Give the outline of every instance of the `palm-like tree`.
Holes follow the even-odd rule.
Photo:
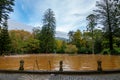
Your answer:
[[[92,52],[94,55],[94,34],[93,36],[94,29],[97,24],[96,22],[97,20],[95,19],[97,19],[95,15],[93,14],[89,14],[91,15],[88,15],[86,19],[87,19],[88,23],[87,28],[88,32],[89,30],[92,34]]]

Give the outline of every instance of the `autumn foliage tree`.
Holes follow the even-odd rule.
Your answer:
[[[39,45],[39,40],[34,38],[34,34],[31,33],[27,31],[21,30],[10,30],[9,33],[11,40],[11,53],[17,54],[18,52],[18,54],[29,53],[39,53],[39,48],[40,50]]]

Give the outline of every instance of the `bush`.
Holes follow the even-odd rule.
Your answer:
[[[110,52],[110,50],[108,49],[104,49],[101,53],[105,55],[107,54],[116,55],[120,55],[120,48],[113,48],[115,49]]]
[[[112,53],[111,51],[112,55],[120,55],[120,48],[114,48],[116,49],[112,50]]]
[[[104,55],[109,54],[110,54],[110,53],[109,49],[104,49],[101,53]]]
[[[85,47],[81,47],[80,52],[80,53],[84,54],[88,54],[92,53],[90,49]]]
[[[78,50],[76,46],[71,44],[70,44],[66,46],[65,52],[68,53],[77,53]]]

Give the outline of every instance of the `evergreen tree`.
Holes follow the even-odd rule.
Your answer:
[[[8,51],[10,44],[10,40],[8,32],[7,19],[8,21],[9,15],[8,14],[13,11],[12,5],[13,7],[14,3],[14,0],[1,0],[0,3],[0,55],[1,55],[7,51]]]
[[[69,31],[68,33],[69,39],[69,43],[72,43],[73,39],[74,31]]]
[[[0,38],[0,55],[2,55],[4,53],[8,52],[10,49],[10,43],[11,43],[8,31],[7,20],[5,20],[5,22],[3,24],[3,28],[1,29]]]
[[[12,7],[14,4],[14,0],[1,0],[0,3],[0,25],[5,22],[3,21],[6,19],[8,19],[9,15],[7,15],[11,12],[13,12],[13,8]]]
[[[56,43],[55,42],[55,36],[56,22],[54,12],[50,9],[48,9],[45,13],[43,17],[43,25],[42,29],[40,33],[40,44],[41,52],[44,52],[49,53],[54,52]]]

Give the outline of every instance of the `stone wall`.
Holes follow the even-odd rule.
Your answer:
[[[27,72],[10,72],[4,71],[6,72],[0,72],[0,80],[120,80],[120,73],[119,72],[115,73],[116,72],[110,73],[99,73],[95,74],[93,73],[92,75],[92,72],[88,72],[88,74],[86,71],[86,74],[79,73],[81,74],[77,73],[79,74],[67,74],[63,73],[62,75],[62,73],[58,74],[60,73],[54,74],[57,72],[51,72],[53,73],[49,72],[48,73],[44,72],[46,73],[42,72],[44,73],[29,72],[25,73]]]

